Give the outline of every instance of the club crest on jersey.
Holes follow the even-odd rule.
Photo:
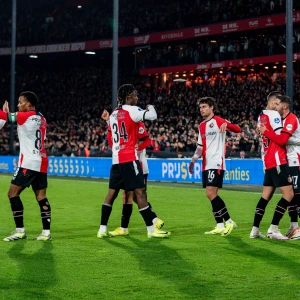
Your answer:
[[[287,130],[291,131],[293,128],[292,124],[288,124],[286,127]]]
[[[208,126],[211,128],[215,127],[214,126],[214,123],[212,123]]]
[[[279,118],[275,118],[274,121],[276,124],[280,123],[280,119]]]
[[[140,127],[138,132],[140,133],[138,134],[143,134],[144,132],[144,128],[142,127]]]

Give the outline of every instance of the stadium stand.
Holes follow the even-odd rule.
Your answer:
[[[266,71],[254,74],[225,76],[217,74],[206,77],[198,76],[189,84],[183,83],[173,83],[166,89],[157,88],[149,84],[149,78],[136,78],[121,77],[121,83],[129,81],[134,83],[139,93],[139,106],[144,107],[151,102],[157,107],[159,119],[153,123],[145,122],[153,144],[148,149],[150,155],[176,157],[181,153],[185,156],[189,155],[195,150],[197,138],[197,127],[201,121],[197,104],[197,99],[204,95],[216,97],[218,105],[218,111],[233,123],[238,124],[243,127],[243,133],[235,135],[228,135],[227,142],[227,156],[240,157],[240,152],[244,151],[247,157],[251,156],[255,157],[260,150],[259,138],[255,131],[257,116],[265,105],[264,100],[267,93],[273,90],[285,90],[285,74],[276,72],[272,73]],[[110,150],[106,141],[106,124],[99,118],[104,108],[111,111],[111,75],[109,70],[94,68],[79,68],[62,71],[56,71],[34,70],[17,74],[17,94],[22,90],[34,90],[42,100],[42,104],[37,107],[47,118],[49,125],[47,135],[47,148],[50,155],[102,156],[109,155]],[[1,99],[6,99],[9,94],[9,74],[0,74],[0,91]],[[8,153],[9,145],[9,130],[7,124],[1,134],[0,150],[2,154]],[[300,88],[300,75],[295,75],[294,93],[299,96],[294,104],[294,110],[299,116],[300,112],[299,100]],[[17,140],[14,144],[18,147]]]
[[[159,1],[161,0],[143,1],[141,6],[142,0],[137,1],[129,0],[120,2],[120,22],[119,26],[120,36],[127,36],[135,34],[141,34],[183,28],[206,24],[216,23],[282,13],[285,11],[285,3],[281,0],[213,0],[206,0],[202,1],[196,0],[187,1],[173,0]],[[79,9],[71,5],[73,1],[51,0],[24,1],[18,1],[17,38],[17,45],[28,45],[59,42],[79,41],[93,39],[112,37],[112,21],[110,16],[112,12],[112,0],[82,1],[88,4]],[[3,1],[0,13],[0,46],[9,46],[11,17],[6,11],[10,11],[10,1]],[[299,1],[293,1],[295,10],[300,6]]]
[[[285,31],[283,26],[265,29],[219,36],[204,37],[151,45],[151,49],[139,52],[137,70],[133,70],[132,48],[120,50],[120,64],[127,72],[119,75],[119,83],[132,82],[139,91],[139,106],[144,107],[151,102],[157,106],[159,118],[156,122],[146,123],[152,142],[147,154],[158,157],[176,157],[189,156],[195,150],[200,119],[197,101],[200,96],[211,96],[216,98],[222,116],[243,127],[243,133],[235,135],[227,135],[226,156],[244,158],[251,156],[257,157],[260,150],[260,142],[255,130],[257,117],[264,105],[265,95],[273,90],[285,90],[285,69],[269,70],[255,67],[247,72],[235,71],[204,70],[186,75],[187,83],[175,83],[170,79],[164,88],[152,76],[138,77],[131,75],[143,68],[189,64],[282,54],[285,50]],[[76,59],[64,59],[66,54],[61,54],[61,67],[57,61],[58,56],[41,56],[37,61],[20,66],[20,61],[27,58],[17,58],[18,68],[16,76],[16,95],[25,90],[33,90],[43,101],[38,108],[48,120],[47,149],[50,155],[101,156],[111,154],[106,139],[106,124],[100,118],[103,109],[111,110],[111,70],[104,68],[105,61],[110,61],[106,53],[98,62]],[[162,31],[277,14],[285,12],[285,0],[203,0],[191,0],[186,2],[178,0],[152,1],[128,0],[120,2],[120,16],[119,33],[121,37]],[[103,38],[112,38],[111,24],[112,0],[81,0],[87,4],[79,8],[67,0],[42,0],[33,1],[26,0],[18,2],[17,37],[17,45],[32,45],[82,41]],[[10,46],[11,16],[4,12],[10,11],[10,1],[4,1],[3,8],[0,12],[0,46]],[[0,72],[0,99],[9,99],[9,89],[10,75],[6,57],[2,55],[0,62],[7,65]],[[294,76],[294,112],[300,115],[300,79],[297,70]],[[0,154],[9,153],[9,130],[6,124],[0,139]],[[300,25],[295,23],[294,38],[294,51],[300,52]],[[294,9],[300,9],[300,1],[294,1]],[[129,65],[122,65],[125,61],[130,61]],[[16,139],[15,147],[18,152],[18,144]],[[35,18],[30,17],[34,11]]]

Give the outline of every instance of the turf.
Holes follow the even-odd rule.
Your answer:
[[[220,194],[227,204],[231,216],[238,223],[238,228],[228,237],[203,235],[204,231],[211,229],[214,225],[210,204],[199,185],[177,186],[170,184],[159,186],[149,183],[148,198],[157,214],[165,221],[165,228],[173,232],[169,239],[148,239],[143,221],[135,206],[130,225],[130,235],[126,237],[117,237],[97,240],[96,235],[99,225],[101,205],[107,191],[107,182],[49,178],[48,197],[52,207],[52,234],[54,239],[50,242],[40,242],[32,240],[42,231],[38,208],[30,189],[26,189],[22,195],[25,211],[25,225],[28,235],[27,240],[11,242],[0,241],[0,299],[190,299],[300,299],[299,281],[300,267],[299,260],[300,241],[253,240],[249,239],[255,206],[260,196],[259,193],[228,190],[222,190]],[[0,229],[1,239],[8,235],[14,228],[9,203],[6,196],[11,176],[0,175],[1,208],[0,213]],[[120,225],[121,199],[117,198],[109,223],[109,229],[112,230]],[[266,212],[261,229],[266,233],[276,203],[281,196],[275,195]],[[281,221],[281,227],[284,233],[289,224],[288,215]]]

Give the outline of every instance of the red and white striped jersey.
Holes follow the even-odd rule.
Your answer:
[[[143,172],[143,174],[149,174],[149,170],[146,155],[146,149],[142,149],[144,150],[138,151],[138,158],[140,162]],[[138,133],[138,138],[139,142],[141,140],[149,137],[145,127],[144,123],[140,122],[139,124]]]
[[[115,109],[110,116],[109,123],[109,129],[112,135],[112,158],[113,164],[118,164],[138,160],[137,150],[136,147],[138,140],[139,122],[143,121],[144,118],[147,111],[140,108],[136,106],[124,105]]]
[[[287,157],[289,166],[299,166],[300,164],[300,146],[294,145],[293,142],[297,142],[299,145],[300,139],[300,130],[299,121],[296,115],[290,112],[282,121],[283,123],[283,128],[280,133],[285,133],[289,135],[290,137],[287,144],[286,145],[287,153]]]
[[[263,160],[265,169],[269,169],[287,163],[286,148],[285,146],[281,146],[277,144],[268,138],[264,136],[262,138],[262,148]],[[267,130],[280,133],[282,127],[281,118],[278,112],[274,110],[263,110],[258,119],[258,127],[262,122],[266,126]]]
[[[44,147],[44,141],[46,137],[46,130],[47,124],[46,120],[43,115],[38,112],[34,111],[23,112],[9,113],[8,114],[0,110],[0,119],[5,120],[9,119],[9,121],[13,122],[17,122],[17,129],[20,146],[20,153],[19,157],[18,166],[27,169],[44,173],[47,173],[48,165],[48,159],[46,151]]]
[[[0,120],[0,129],[5,125],[6,121],[4,120]]]
[[[227,123],[227,131],[239,132],[241,131],[240,126],[232,124],[228,121],[222,118],[217,116],[213,116],[210,120],[203,121],[198,128],[199,129],[198,144],[203,147],[202,154],[203,158],[202,167],[202,171],[213,169],[226,170],[225,161],[225,139],[226,133],[221,133],[220,128],[222,124]]]

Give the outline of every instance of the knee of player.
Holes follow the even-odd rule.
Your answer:
[[[17,193],[13,191],[8,191],[7,195],[10,200],[11,198],[19,196],[19,193]]]
[[[206,189],[206,195],[209,200],[213,200],[217,195],[215,191],[210,190]]]
[[[146,199],[146,195],[145,188],[138,188],[140,189],[136,189],[135,192],[136,199],[137,201],[141,199]]]
[[[294,192],[292,191],[294,190],[290,191],[283,196],[288,202],[291,202],[294,197]]]
[[[117,190],[109,189],[108,193],[104,201],[104,203],[111,204],[112,204],[117,197],[119,192],[119,190]]]

